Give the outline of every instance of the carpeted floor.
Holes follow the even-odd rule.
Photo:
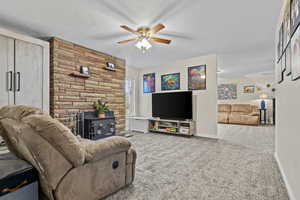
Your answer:
[[[136,133],[130,139],[137,151],[138,155],[136,170],[136,178],[133,184],[109,197],[105,200],[206,200],[288,200],[288,196],[272,153],[270,151],[268,144],[264,150],[264,145],[258,145],[259,148],[254,148],[256,144],[251,146],[248,141],[243,145],[243,140],[239,139],[235,141],[230,140],[231,136],[222,135],[224,139],[219,140],[200,138],[188,138],[158,134],[148,134]],[[253,132],[253,128],[247,132]]]
[[[268,153],[272,153],[272,155],[275,151],[275,130],[274,126],[249,126],[233,125],[219,124],[218,127],[219,134],[220,138],[234,144],[238,144],[258,151]]]

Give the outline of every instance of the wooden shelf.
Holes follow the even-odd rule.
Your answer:
[[[149,131],[152,132],[165,133],[179,135],[191,136],[194,135],[194,131],[195,131],[194,127],[194,122],[192,121],[185,121],[169,120],[151,119],[149,121]],[[187,130],[183,132],[182,128],[187,129]],[[166,130],[168,129],[172,129],[175,131],[170,130]]]
[[[174,134],[178,134],[178,133],[174,131],[175,132],[170,131],[156,130],[151,129],[148,131],[153,132],[166,133]]]
[[[83,74],[78,72],[74,72],[68,75],[70,75],[70,76],[82,78],[89,78],[92,76],[85,74]]]
[[[116,71],[116,69],[108,68],[110,67],[105,67],[106,70],[112,71]]]
[[[165,125],[158,125],[159,127],[170,128],[177,128],[179,127]]]

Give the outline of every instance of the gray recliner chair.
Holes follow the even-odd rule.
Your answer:
[[[11,152],[30,163],[36,168],[39,173],[40,184],[42,188],[42,195],[45,199],[54,200],[98,200],[132,183],[134,179],[135,169],[136,153],[128,140],[122,137],[112,137],[96,141],[92,141],[83,139],[79,139],[72,134],[69,129],[58,121],[52,118],[38,109],[26,106],[5,106],[0,109],[0,134],[4,139]]]

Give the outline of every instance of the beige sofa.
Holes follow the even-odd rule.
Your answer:
[[[218,123],[232,124],[253,125],[259,125],[260,123],[260,115],[258,106],[254,105],[246,104],[219,104],[218,107]]]
[[[69,129],[48,115],[43,113],[38,109],[25,106],[8,106],[0,108],[0,133],[7,144],[10,150],[20,158],[26,160],[34,166],[39,173],[40,183],[42,190],[42,197],[39,199],[60,200],[98,200],[132,183],[134,179],[135,169],[136,153],[128,140],[122,137],[111,137],[103,140],[93,141],[79,139],[72,134]]]

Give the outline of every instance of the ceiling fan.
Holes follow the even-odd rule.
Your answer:
[[[144,52],[152,47],[151,43],[148,41],[155,42],[166,44],[170,44],[171,42],[171,40],[160,38],[158,37],[154,37],[152,36],[166,27],[163,24],[159,24],[151,28],[149,27],[144,27],[146,26],[141,27],[136,30],[133,29],[125,25],[121,25],[120,27],[127,31],[128,31],[136,35],[136,37],[131,39],[120,41],[119,40],[118,44],[122,44],[124,43],[137,41],[136,46],[138,48]]]

